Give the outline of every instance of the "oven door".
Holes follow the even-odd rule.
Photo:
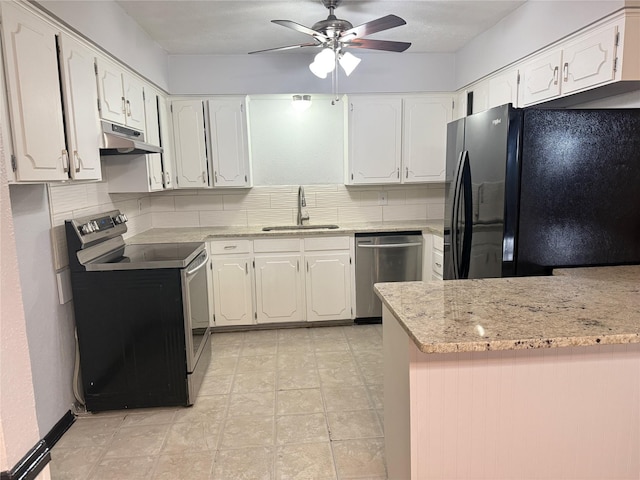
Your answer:
[[[189,374],[194,372],[197,363],[206,345],[210,331],[210,322],[208,277],[206,269],[208,262],[208,255],[205,249],[182,271],[182,283],[185,321],[185,336],[187,359],[187,369]]]

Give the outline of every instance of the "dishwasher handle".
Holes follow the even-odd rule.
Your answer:
[[[391,248],[398,248],[413,247],[418,246],[422,247],[422,242],[415,242],[413,243],[408,243],[386,244],[377,245],[371,244],[357,244],[358,249],[359,248],[384,249]]]

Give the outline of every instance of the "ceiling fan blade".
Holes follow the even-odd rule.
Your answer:
[[[317,47],[323,45],[320,43],[303,43],[305,44],[301,44],[279,47],[261,50],[249,52],[247,53],[251,54],[269,52],[276,51],[287,50],[305,47]]]
[[[354,27],[341,33],[340,38],[349,37],[362,37],[385,30],[407,24],[405,20],[395,15],[391,14]]]
[[[380,50],[395,52],[402,52],[408,49],[412,44],[408,42],[403,42],[391,41],[368,39],[355,39],[349,42],[344,42],[343,45],[347,47],[351,47],[367,49]]]
[[[288,20],[272,20],[271,22],[297,31],[305,34],[310,35],[323,41],[328,40],[328,38],[322,33],[302,25],[292,21]]]

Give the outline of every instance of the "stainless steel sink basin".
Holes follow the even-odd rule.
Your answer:
[[[289,225],[285,226],[281,226],[263,227],[262,230],[265,231],[277,231],[298,230],[306,230],[331,229],[335,229],[339,228],[338,225]]]

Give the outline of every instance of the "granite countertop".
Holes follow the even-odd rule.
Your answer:
[[[640,266],[586,268],[557,270],[552,277],[530,277],[450,281],[386,283],[376,284],[375,288],[379,296],[420,350],[425,353],[442,353],[546,348],[603,344],[640,343]]]
[[[262,226],[197,227],[185,228],[157,228],[151,229],[127,239],[127,243],[157,243],[194,242],[212,240],[218,238],[236,238],[245,237],[260,238],[283,237],[322,236],[351,235],[355,233],[404,231],[415,230],[443,235],[443,221],[439,221],[415,221],[383,222],[356,224],[340,224],[337,229],[269,231],[262,231]]]

